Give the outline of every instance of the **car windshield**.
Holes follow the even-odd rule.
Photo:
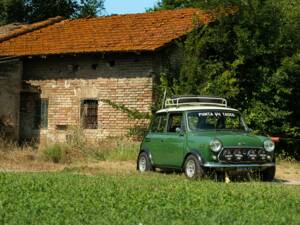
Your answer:
[[[239,113],[235,111],[215,111],[211,110],[209,111],[197,111],[189,112],[188,115],[188,122],[190,130],[194,131],[213,130],[241,130],[246,131],[247,129],[246,124],[245,124],[243,119]]]

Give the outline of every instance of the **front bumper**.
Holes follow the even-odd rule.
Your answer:
[[[261,164],[233,164],[219,163],[211,162],[207,162],[203,164],[204,167],[209,168],[213,168],[219,170],[236,170],[240,169],[247,170],[260,170],[265,169],[269,167],[274,167],[275,165],[275,163],[273,162]]]

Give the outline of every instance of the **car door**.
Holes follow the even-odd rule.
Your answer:
[[[164,138],[164,134],[166,127],[167,117],[167,113],[158,113],[160,114],[156,114],[151,124],[149,132],[145,138],[144,143],[145,148],[151,153],[152,159],[155,165],[159,165],[163,164],[164,158],[164,149],[162,145],[163,143]]]
[[[168,118],[167,128],[165,133],[164,136],[162,145],[164,153],[163,160],[163,164],[168,166],[175,167],[180,167],[182,163],[184,150],[185,140],[185,122],[184,117],[182,112],[175,112],[173,113],[169,113]]]

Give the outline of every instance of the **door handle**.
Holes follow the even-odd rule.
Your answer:
[[[150,142],[151,140],[151,138],[145,138],[145,142]]]

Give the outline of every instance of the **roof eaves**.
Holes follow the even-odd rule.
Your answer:
[[[37,57],[46,56],[65,55],[75,55],[94,54],[112,54],[131,53],[149,53],[154,52],[160,50],[160,48],[152,48],[150,49],[136,49],[130,50],[132,49],[123,50],[125,49],[115,50],[102,50],[78,51],[73,51],[57,52],[39,53],[29,54],[23,53],[25,54],[12,55],[14,56],[8,55],[1,55],[1,50],[0,53],[0,57]]]

